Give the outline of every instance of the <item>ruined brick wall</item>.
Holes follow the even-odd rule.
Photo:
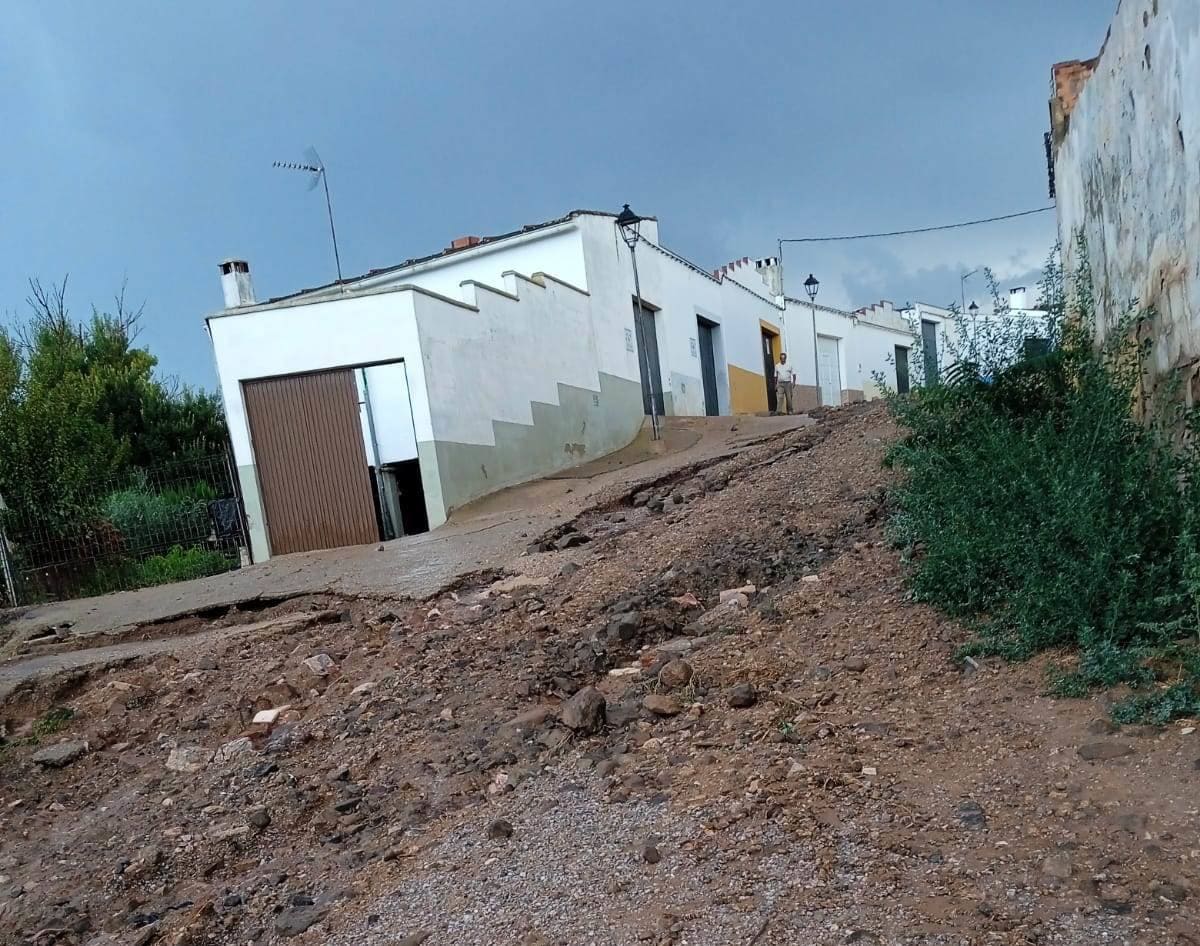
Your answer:
[[[1097,301],[1098,332],[1103,339],[1134,300],[1158,313],[1149,330],[1154,343],[1146,381],[1151,395],[1180,369],[1186,400],[1200,402],[1200,4],[1196,0],[1122,0],[1098,58],[1054,66],[1050,110],[1059,228],[1068,273],[1077,265],[1073,234],[1080,230],[1086,235]]]

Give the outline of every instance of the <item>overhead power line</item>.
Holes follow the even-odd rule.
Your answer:
[[[938,226],[882,232],[850,235],[795,238],[781,238],[778,243],[811,243],[847,241],[898,236],[943,231],[991,223],[1047,212],[1056,208],[1051,205],[1044,207],[998,216]]]

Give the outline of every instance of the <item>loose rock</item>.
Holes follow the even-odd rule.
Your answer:
[[[727,694],[727,700],[730,707],[735,708],[747,708],[753,706],[757,701],[757,692],[752,683],[739,683],[730,688]]]
[[[72,740],[47,747],[36,752],[32,757],[32,761],[39,765],[49,768],[62,768],[78,760],[88,751],[89,745],[86,740]]]
[[[694,672],[690,663],[681,659],[674,659],[665,664],[659,673],[659,681],[662,686],[672,689],[685,686],[691,682]]]
[[[981,805],[973,800],[969,800],[962,803],[958,809],[958,816],[961,823],[970,830],[982,830],[988,825],[985,813]]]
[[[561,718],[563,724],[574,731],[584,734],[597,733],[603,726],[606,719],[606,701],[602,693],[594,687],[584,687],[561,705]]]
[[[847,671],[858,673],[865,671],[868,665],[867,661],[864,657],[858,656],[848,656],[843,662],[843,666]]]
[[[319,653],[303,660],[303,664],[314,676],[321,677],[327,677],[336,667],[336,662],[327,654],[323,653]]]
[[[674,698],[661,694],[648,694],[643,701],[643,707],[650,712],[658,716],[667,717],[678,715],[681,711],[681,706]]]
[[[1078,754],[1084,761],[1109,761],[1130,755],[1135,751],[1130,744],[1111,741],[1085,744],[1079,747]]]
[[[212,760],[214,754],[209,750],[199,747],[184,746],[175,748],[170,751],[166,764],[166,768],[171,771],[183,773],[196,773],[206,768]]]
[[[504,819],[495,819],[489,826],[487,830],[488,837],[493,840],[506,840],[512,837],[514,829],[511,823]]]

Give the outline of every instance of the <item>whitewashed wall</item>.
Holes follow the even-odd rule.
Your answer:
[[[408,407],[413,438],[420,441],[432,439],[432,427],[412,291],[381,290],[358,296],[340,296],[332,300],[243,309],[209,318],[207,325],[213,348],[231,442],[243,489],[253,557],[257,562],[270,557],[254,469],[255,465],[242,388],[243,381],[297,373],[404,360],[406,367],[405,405],[393,401],[396,389],[387,372],[380,373],[381,391],[372,391],[372,405],[376,416],[385,418],[384,432],[389,448],[407,452],[401,412]],[[363,435],[368,456],[372,455],[369,436]],[[438,521],[435,510],[431,510],[431,520]]]
[[[719,407],[727,413],[730,403],[728,364],[759,374],[763,372],[760,319],[779,325],[782,312],[763,293],[759,295],[731,280],[720,280],[659,246],[657,226],[648,220],[642,227],[638,253],[638,266],[643,300],[658,308],[655,319],[663,388],[670,396],[675,415],[703,415],[704,399],[697,332],[697,315],[718,325],[715,354]],[[628,249],[618,236],[612,218],[584,217],[578,219],[582,231],[594,312],[602,312],[620,332],[606,332],[599,341],[603,352],[614,344],[617,357],[628,364],[634,378],[639,377],[636,354],[627,351],[625,329],[633,330],[633,272]]]
[[[560,383],[596,392],[601,390],[589,295],[548,278],[543,287],[516,273],[506,274],[501,289],[471,282],[459,288],[469,309],[428,295],[417,298],[416,303],[434,440],[490,446],[495,445],[494,421],[532,425],[532,403],[558,404]]]
[[[405,359],[410,364],[409,383],[413,421],[418,439],[429,439],[432,434],[412,298],[410,293],[389,291],[331,301],[256,310],[239,310],[233,315],[212,317],[208,322],[234,453],[239,464],[250,462],[250,440],[241,385],[242,381],[295,373]]]

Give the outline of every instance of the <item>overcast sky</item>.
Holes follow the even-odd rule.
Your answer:
[[[329,168],[346,274],[438,250],[458,235],[499,233],[578,208],[618,210],[623,202],[659,218],[662,242],[708,269],[737,257],[773,255],[776,238],[899,229],[1000,214],[1047,204],[1043,146],[1051,63],[1096,54],[1116,3],[1099,0],[958,0],[759,0],[753,4],[675,0],[333,3],[298,0],[185,3],[77,2],[7,4],[0,39],[0,125],[5,131],[0,197],[0,311],[19,315],[30,276],[52,281],[69,272],[74,312],[105,304],[125,279],[130,297],[147,304],[142,340],[159,356],[163,372],[206,387],[215,383],[202,317],[221,306],[216,263],[231,254],[249,259],[260,298],[328,281],[334,276],[323,205],[301,177],[271,169],[274,159],[298,159],[314,144]],[[1054,239],[1053,213],[1009,223],[920,238],[787,248],[789,281],[813,271],[822,282],[820,302],[853,308],[883,298],[944,304],[958,297],[960,273],[991,265],[1005,286],[1033,280]],[[970,281],[967,295],[983,298],[983,284]]]

